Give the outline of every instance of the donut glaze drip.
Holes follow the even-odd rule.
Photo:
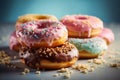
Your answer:
[[[21,45],[19,43],[16,36],[16,32],[14,31],[10,36],[10,40],[9,38],[10,42],[9,40],[10,45],[10,49],[13,50],[14,50],[15,46],[17,46],[17,47]]]
[[[80,34],[79,35],[80,37],[82,33],[87,32],[88,33],[88,37],[90,37],[91,33],[90,35],[92,29],[97,28],[102,29],[103,27],[103,22],[98,18],[93,16],[81,15],[69,15],[65,16],[62,20],[61,18],[61,22],[65,25],[66,25],[67,29],[70,31],[76,32]]]
[[[88,18],[84,16],[75,16],[76,19],[81,20],[86,20]]]
[[[98,54],[102,52],[103,51],[107,50],[107,46],[105,41],[102,39],[98,37],[94,37],[96,38],[81,39],[77,38],[69,38],[69,42],[73,43],[78,49],[79,51],[83,51],[84,50],[89,52],[93,54]]]
[[[39,42],[43,40],[45,41],[51,46],[53,42],[55,39],[59,39],[59,38],[64,36],[65,33],[68,33],[66,28],[62,23],[54,21],[48,20],[40,20],[38,21],[34,21],[25,23],[21,26],[19,26],[19,28],[16,33],[18,38],[26,43],[27,47],[28,46],[35,43]],[[67,40],[67,35],[66,38]]]

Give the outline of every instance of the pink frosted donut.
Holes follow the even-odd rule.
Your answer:
[[[19,51],[19,49],[21,46],[17,39],[15,30],[10,36],[10,42],[9,40],[10,48],[10,49],[15,51]]]
[[[103,22],[98,18],[93,16],[83,15],[68,15],[66,16],[61,19],[61,21],[65,26],[66,24],[66,26],[68,30],[68,36],[71,37],[76,37],[85,38],[97,36],[99,34],[100,34],[103,28]]]
[[[104,39],[107,43],[108,45],[112,43],[114,40],[114,34],[110,29],[106,28],[104,28],[99,36],[100,37]]]
[[[18,31],[17,29],[16,33],[18,40],[21,44],[22,45],[24,46],[37,48],[40,47],[53,47],[58,46],[64,44],[64,43],[67,39],[68,37],[68,33],[66,27],[61,23],[57,21],[47,20],[41,20],[37,21],[33,21],[25,23],[18,27]]]

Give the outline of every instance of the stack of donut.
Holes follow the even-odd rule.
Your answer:
[[[108,47],[114,40],[114,35],[112,31],[110,29],[106,28],[103,27],[103,21],[98,18],[94,16],[82,15],[69,15],[65,16],[59,21],[55,16],[51,15],[30,14],[29,14],[21,16],[20,16],[17,21],[15,26],[16,30],[11,34],[10,39],[10,49],[18,52],[22,62],[28,66],[32,68],[39,69],[57,69],[71,66],[72,65],[79,59],[77,58],[95,58],[99,56],[100,55],[104,54]]]
[[[16,23],[16,31],[13,32],[10,37],[10,49],[15,51],[19,52],[20,57],[22,62],[28,66],[32,68],[41,69],[57,69],[65,67],[68,67],[74,64],[77,60],[79,56],[79,53],[77,49],[74,45],[69,42],[67,42],[68,36],[68,32],[65,26],[60,22],[58,20],[55,16],[49,15],[30,14],[29,14],[27,14],[19,17]]]
[[[67,27],[68,33],[68,37],[69,37],[68,41],[73,44],[78,48],[79,52],[79,57],[82,58],[94,58],[99,57],[97,56],[104,54],[107,49],[108,45],[112,43],[114,39],[114,35],[112,31],[111,30],[107,28],[103,28],[103,24],[102,20],[101,20],[98,18],[94,16],[84,15],[67,15],[63,17],[60,21]]]

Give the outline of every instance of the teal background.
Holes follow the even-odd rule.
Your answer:
[[[120,13],[120,9],[118,8],[120,8],[119,4],[120,6],[120,1],[118,0],[0,0],[0,23],[11,22],[15,22],[18,17],[18,16],[30,13],[43,14],[50,14],[55,15],[58,19],[59,17],[59,19],[65,15],[70,14],[84,14],[96,16],[100,18],[106,23],[119,23],[120,21],[119,17]]]

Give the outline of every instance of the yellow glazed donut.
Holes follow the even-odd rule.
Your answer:
[[[103,26],[103,22],[98,18],[93,16],[83,15],[68,15],[64,17],[60,20],[65,26],[66,24],[66,26],[68,30],[68,35],[69,37],[73,37],[76,38],[74,37],[79,38],[86,38],[93,37],[98,35],[102,32]]]
[[[18,17],[18,20],[16,22],[16,30],[17,28],[17,27],[24,23],[31,21],[43,20],[47,20],[58,21],[58,20],[55,16],[51,15],[39,14],[28,14]]]
[[[83,58],[93,58],[98,57],[98,56],[103,54],[107,49],[107,44],[106,43],[102,38],[98,37],[96,37],[92,38],[81,39],[77,38],[69,38],[69,42],[73,44],[77,47],[79,51],[79,55],[80,59]]]

